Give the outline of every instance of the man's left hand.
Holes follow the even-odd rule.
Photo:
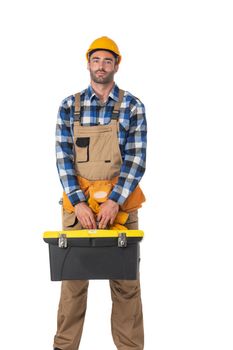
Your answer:
[[[109,199],[108,200],[100,205],[100,211],[97,217],[97,221],[99,222],[98,228],[101,229],[105,229],[109,222],[111,226],[112,225],[114,221],[119,210],[119,204]]]

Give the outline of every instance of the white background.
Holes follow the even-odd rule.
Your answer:
[[[141,277],[145,324],[146,350],[233,350],[233,283],[232,279],[233,261],[232,230],[233,188],[232,141],[233,125],[233,58],[232,39],[233,27],[231,1],[183,0],[137,1],[79,1],[69,0],[9,1],[1,2],[0,14],[1,50],[0,78],[1,84],[1,146],[1,252],[0,256],[1,280],[0,293],[1,337],[0,341],[4,349],[51,350],[56,326],[56,315],[60,289],[60,282],[50,282],[47,245],[41,239],[43,231],[61,229],[59,201],[61,188],[55,166],[54,135],[57,110],[62,99],[86,87],[90,81],[86,67],[85,53],[92,40],[105,34],[117,41],[123,57],[116,81],[121,88],[128,90],[141,99],[146,106],[148,125],[148,152],[147,171],[141,183],[148,199],[140,214],[140,226],[145,232],[145,238],[141,246]],[[86,320],[80,349],[115,349],[111,336],[110,323],[111,302],[108,281],[92,281],[90,285]]]

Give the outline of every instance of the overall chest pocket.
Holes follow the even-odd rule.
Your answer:
[[[76,158],[78,163],[81,163],[88,162],[90,157],[90,149],[89,151],[90,145],[90,137],[77,137],[75,142],[76,152]]]
[[[103,131],[92,135],[90,143],[90,161],[93,162],[100,162],[98,161],[107,162],[111,162],[112,160],[112,151],[113,143],[114,141],[112,136],[112,132],[107,131]]]

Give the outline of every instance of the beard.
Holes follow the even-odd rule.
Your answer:
[[[106,71],[102,70],[98,70],[94,72],[95,71],[90,70],[90,74],[91,78],[95,83],[102,84],[107,84],[113,81],[115,72],[114,71],[107,73]],[[99,72],[103,72],[106,73],[102,76],[98,76],[97,73]]]

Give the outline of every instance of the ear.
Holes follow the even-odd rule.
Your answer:
[[[119,68],[119,64],[116,64],[114,68],[114,71],[116,74]]]
[[[91,71],[90,70],[90,64],[88,60],[87,65],[87,70]]]

